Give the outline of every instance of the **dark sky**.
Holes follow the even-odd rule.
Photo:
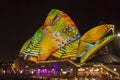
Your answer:
[[[25,41],[32,36],[39,27],[43,24],[46,17],[50,10],[53,8],[59,9],[63,11],[68,14],[79,28],[81,34],[93,27],[99,24],[99,22],[103,22],[108,23],[115,24],[117,29],[119,29],[120,21],[120,4],[119,0],[1,0],[0,3],[0,44],[0,58],[3,59],[9,60],[12,56],[19,54],[19,51]]]

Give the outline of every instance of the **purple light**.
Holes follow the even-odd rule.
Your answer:
[[[56,72],[52,70],[42,69],[38,69],[36,73],[42,75],[49,75],[54,73]]]
[[[53,68],[56,70],[59,68],[57,63],[53,63]]]

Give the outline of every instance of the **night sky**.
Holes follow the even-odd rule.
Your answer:
[[[1,0],[0,3],[0,58],[4,60],[8,60],[12,58],[14,56],[18,54],[21,48],[25,41],[31,37],[42,24],[43,24],[46,17],[50,10],[54,8],[59,9],[63,11],[68,14],[79,28],[80,33],[82,34],[84,33],[91,28],[101,23],[106,23],[115,24],[116,26],[117,31],[119,31],[120,21],[120,4],[119,0],[42,0],[44,1],[40,0]]]

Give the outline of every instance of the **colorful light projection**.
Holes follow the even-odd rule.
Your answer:
[[[24,57],[25,60],[33,61],[36,62],[43,61],[47,60],[48,57],[55,52],[65,46],[65,45],[70,43],[74,41],[75,40],[80,38],[80,35],[76,26],[73,21],[72,21],[68,15],[61,11],[56,9],[52,9],[48,15],[48,16],[45,21],[45,22],[41,28],[35,33],[33,37],[26,42],[25,43],[22,48],[20,52],[20,57]]]
[[[108,24],[98,26],[93,28],[87,32],[80,38],[80,35],[78,30],[76,26],[73,21],[72,21],[68,15],[61,11],[56,9],[52,9],[48,15],[44,23],[33,36],[33,37],[26,41],[21,50],[19,56],[24,58],[24,59],[29,61],[38,62],[42,61],[49,60],[49,57],[53,56],[58,59],[62,59],[67,58],[71,59],[72,58],[81,57],[80,63],[84,63],[85,62],[94,55],[95,55],[95,51],[96,52],[112,40],[117,36],[113,34],[108,35],[106,34],[110,32],[109,31],[113,30],[113,26]]]
[[[110,35],[101,39],[100,41],[96,42],[95,46],[94,44],[92,48],[92,49],[87,52],[86,53],[81,59],[81,62],[79,63],[83,63],[86,62],[90,57],[91,59],[92,54],[93,56],[94,54],[95,53],[99,50],[104,46],[114,39],[116,36],[115,34],[111,35]]]
[[[80,38],[80,42],[82,42],[93,43],[97,41],[106,35],[113,27],[112,25],[106,24],[104,25],[100,25],[93,28],[88,31]]]
[[[79,57],[81,57],[80,63],[84,63],[85,62],[94,55],[94,53],[98,51],[99,50],[108,43],[116,37],[116,35],[114,34],[106,35],[110,32],[109,31],[113,30],[113,26],[111,25],[105,24],[107,25],[101,25],[94,28],[93,28],[87,32],[80,38],[80,42],[78,52],[76,56]]]
[[[66,59],[66,58],[70,59],[75,57],[77,52],[78,52],[78,49],[79,39],[78,39],[74,41],[68,44],[67,44],[63,47],[58,50],[51,55],[59,59]]]

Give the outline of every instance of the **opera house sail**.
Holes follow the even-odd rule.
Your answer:
[[[61,11],[60,10],[52,9],[48,15],[48,16],[45,21],[44,23],[33,36],[33,37],[26,41],[22,48],[20,52],[20,57],[23,57],[25,61],[26,60],[36,62],[44,61],[48,60],[48,58],[52,55],[59,58],[63,56],[61,55],[67,54],[64,51],[65,47],[64,49],[65,46],[70,44],[80,38],[80,35],[77,28],[75,24],[70,18],[68,15]],[[78,45],[77,47],[78,43],[73,44],[74,46],[71,46],[69,49],[66,50],[66,52],[70,53],[68,52],[72,50],[68,50],[70,49],[73,49],[74,47],[75,46],[77,49]],[[62,50],[59,53],[59,51],[61,48]],[[73,55],[71,52],[70,55]],[[75,57],[75,54],[74,55]]]

